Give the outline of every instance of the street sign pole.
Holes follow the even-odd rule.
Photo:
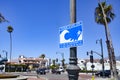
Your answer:
[[[93,57],[93,51],[91,50],[92,62],[92,67],[91,65],[92,71],[92,80],[94,80],[94,68],[95,66],[93,64],[94,60]]]
[[[70,61],[68,66],[67,69],[69,80],[78,80],[78,77],[80,69],[77,65],[77,47],[71,47],[70,50],[70,58],[69,59]],[[70,14],[71,20],[71,24],[76,22],[76,0],[70,0]]]

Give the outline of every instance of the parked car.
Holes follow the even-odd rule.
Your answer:
[[[58,69],[53,69],[50,71],[54,74],[61,74],[61,71]]]
[[[49,73],[50,70],[47,68],[45,70],[46,73]]]
[[[99,71],[94,74],[97,76],[103,77],[103,72],[105,77],[109,77],[111,74],[110,70],[104,70],[104,73],[103,71]]]
[[[97,76],[103,77],[103,73],[104,73],[104,77],[110,77],[111,73],[111,70],[105,70],[103,71],[99,71],[94,74]],[[118,70],[117,73],[118,75]]]
[[[37,74],[44,74],[45,76],[46,72],[46,68],[38,68],[36,71]]]

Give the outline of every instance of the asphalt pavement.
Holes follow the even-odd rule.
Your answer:
[[[60,74],[56,74],[48,73],[45,75],[38,75],[34,72],[28,72],[30,73],[24,72],[14,72],[10,74],[17,74],[21,76],[29,78],[26,80],[70,80],[68,78],[68,74],[67,73],[63,73],[59,75]],[[79,79],[77,80],[92,80],[92,74],[80,73],[79,75]],[[107,78],[95,77],[94,80],[112,80],[109,78]]]
[[[47,73],[49,74],[43,75],[38,75],[38,76],[33,78],[32,76],[29,76],[28,80],[69,80],[68,77],[69,76],[65,73],[59,74],[61,75],[55,74]],[[81,73],[79,75],[79,79],[77,80],[92,80],[92,75],[91,74]],[[112,80],[109,78],[107,78],[95,77],[94,80]]]

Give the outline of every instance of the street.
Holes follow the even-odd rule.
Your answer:
[[[54,74],[48,73],[45,75],[39,75],[39,77],[42,77],[49,80],[59,80],[57,79],[62,80],[67,80],[68,78],[67,79],[67,74],[63,74],[65,73],[58,75],[60,74]]]
[[[28,72],[30,73],[24,72],[25,73],[19,72],[15,72],[10,74],[19,74],[19,75],[28,77],[28,79],[26,80],[68,80],[68,74],[66,72],[59,75],[60,74],[56,74],[48,73],[45,75],[38,75],[34,72]],[[91,74],[81,73],[79,75],[79,79],[77,80],[91,80],[92,76]],[[110,78],[107,78],[95,77],[95,80],[110,80]],[[120,76],[120,75],[119,74],[119,76]]]
[[[48,73],[45,75],[38,75],[36,78],[38,79],[35,79],[35,76],[33,79],[31,75],[28,80],[34,80],[32,79],[36,80],[68,80],[68,74],[67,73],[63,73],[59,75],[60,74],[54,74]],[[87,74],[80,74],[79,79],[80,80],[87,80],[91,79],[91,75]],[[31,78],[30,79],[30,77],[31,77]]]
[[[67,73],[63,73],[59,75],[59,74],[51,74],[51,73],[47,73],[46,75],[38,75],[38,76],[36,75],[37,77],[36,78],[35,77],[33,79],[32,76],[29,76],[29,79],[28,80],[33,80],[34,79],[34,80],[68,80],[68,74]],[[91,74],[81,73],[79,74],[79,80],[91,80],[92,76]],[[109,80],[110,78],[101,78],[101,77],[95,77],[95,80]],[[34,74],[35,75],[35,74]]]

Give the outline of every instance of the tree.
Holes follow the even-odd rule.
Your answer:
[[[0,14],[0,23],[4,22],[8,22],[8,19],[7,21],[1,13]]]
[[[105,26],[106,41],[108,52],[108,54],[110,62],[110,66],[111,70],[115,73],[114,77],[115,75],[116,80],[118,80],[118,78],[116,74],[117,74],[116,71],[116,62],[114,53],[114,49],[112,43],[112,41],[110,33],[108,26],[108,22],[109,23],[114,19],[115,15],[113,12],[113,10],[112,5],[107,5],[106,2],[100,2],[100,0],[99,0],[98,7],[95,8],[95,22],[99,24],[101,24]],[[113,64],[113,68],[112,66]]]
[[[8,33],[10,33],[10,62],[11,62],[12,50],[12,38],[11,34],[13,31],[13,30],[12,26],[8,26],[7,29]]]
[[[45,58],[45,54],[41,54],[39,58],[43,58],[44,59]]]
[[[65,69],[65,59],[64,58],[60,61],[62,62],[62,65]]]
[[[106,2],[102,2],[101,4],[104,9],[105,14],[107,22],[108,23],[109,23],[114,19],[115,15],[113,12],[113,10],[112,5],[107,5]],[[99,23],[97,24],[101,24],[105,26],[106,26],[103,12],[102,11],[102,7],[101,9],[100,3],[98,3],[98,7],[95,8],[95,22]]]

